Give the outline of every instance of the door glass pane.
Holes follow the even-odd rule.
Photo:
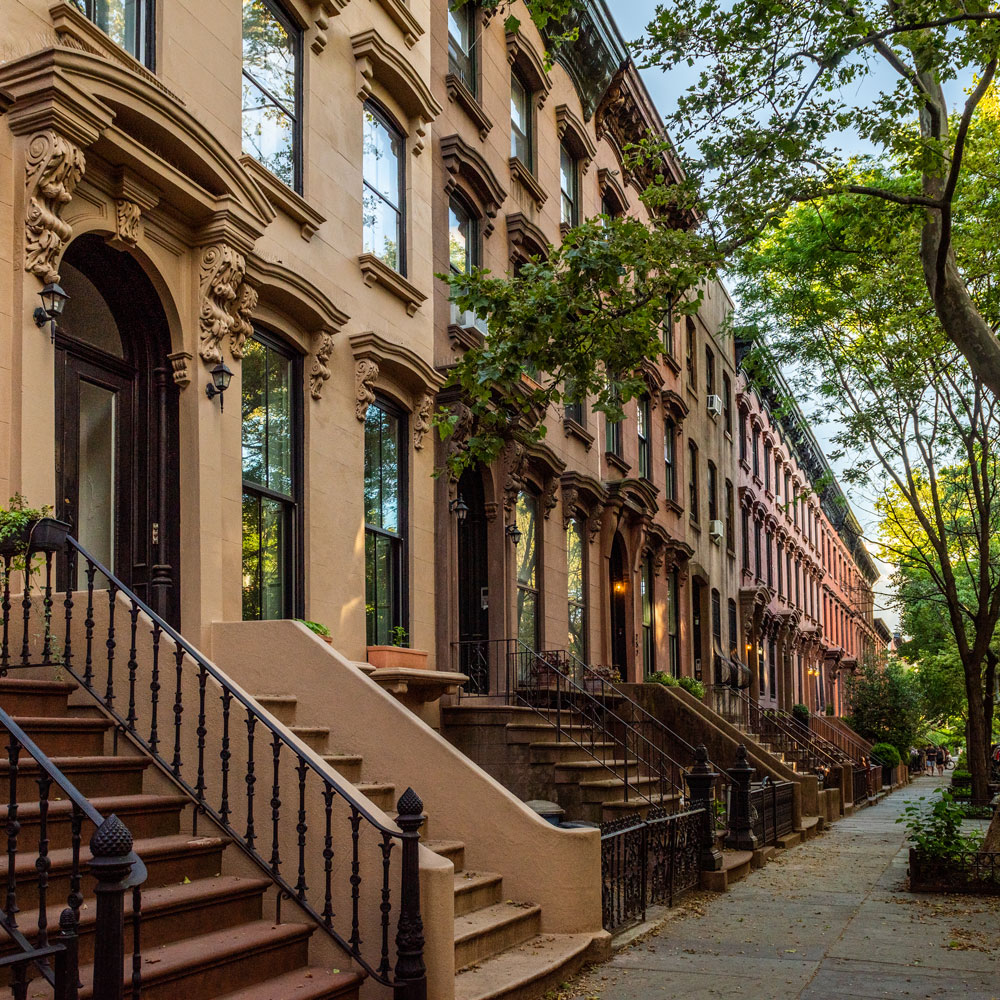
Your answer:
[[[261,544],[260,549],[262,618],[273,619],[284,617],[286,604],[285,599],[286,536],[284,506],[278,501],[267,498],[261,498]]]
[[[517,629],[519,639],[533,649],[537,648],[538,631],[537,608],[538,592],[537,569],[537,500],[531,495],[523,492],[518,495],[516,510],[516,525],[521,534],[520,543],[517,547]]]
[[[59,319],[58,328],[63,335],[87,344],[105,353],[118,358],[125,358],[119,329],[109,306],[93,282],[68,261],[62,261],[60,267],[61,282],[73,304]]]
[[[244,493],[242,503],[242,542],[243,552],[242,565],[243,569],[242,606],[244,620],[261,620],[260,567],[260,510],[258,496]]]
[[[244,481],[267,486],[266,466],[267,415],[265,389],[267,348],[256,339],[247,339],[241,368],[242,390],[242,460]]]
[[[586,599],[584,585],[584,549],[582,531],[579,521],[573,518],[567,529],[567,565],[568,577],[567,581],[569,624],[569,650],[580,659],[585,659],[585,605]]]
[[[511,155],[519,158],[529,169],[532,167],[530,141],[530,99],[527,89],[516,76],[512,76],[511,87]]]
[[[291,447],[291,359],[269,350],[267,374],[267,409],[268,413],[267,430],[267,484],[270,489],[290,496],[292,489]]]
[[[114,392],[82,380],[79,384],[80,412],[79,441],[79,506],[77,536],[82,545],[99,561],[109,567],[114,567],[115,551],[115,524],[116,434],[117,424],[116,397]],[[81,564],[81,572],[86,568]]]

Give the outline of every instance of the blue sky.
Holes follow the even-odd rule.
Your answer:
[[[676,107],[676,97],[697,81],[698,68],[682,65],[667,72],[657,69],[643,71],[644,82],[662,114],[669,115]],[[656,0],[608,0],[609,6],[621,32],[628,42],[641,36],[646,25],[655,14]],[[845,487],[851,506],[867,533],[874,534],[874,522],[871,499]],[[884,618],[893,630],[898,624],[898,616],[892,611],[885,608],[884,594],[887,588],[886,569],[883,565],[883,577],[876,585],[876,615]],[[861,100],[863,89],[870,95],[873,83],[888,87],[894,84],[892,71],[886,66],[884,71],[877,73],[858,84],[859,92],[856,99]],[[812,419],[812,427],[821,446],[829,456],[835,449],[830,440],[834,429],[818,420]],[[810,402],[807,398],[802,401],[803,410],[812,418]],[[835,472],[843,471],[844,463],[832,463]]]

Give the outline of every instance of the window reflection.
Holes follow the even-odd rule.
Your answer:
[[[567,561],[567,584],[569,619],[568,647],[570,652],[582,660],[586,662],[586,602],[585,579],[585,552],[583,528],[578,518],[573,518],[568,525],[566,533]]]
[[[369,103],[364,109],[363,154],[363,208],[364,252],[373,254],[394,270],[405,273],[402,249],[403,138],[375,106]]]
[[[537,531],[538,527],[537,501],[533,494],[521,491],[518,495],[515,514],[517,527],[521,534],[520,543],[517,548],[517,634],[519,639],[531,649],[538,649],[539,643],[538,599],[539,595],[537,556],[538,546]]]

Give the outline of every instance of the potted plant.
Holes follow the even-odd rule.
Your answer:
[[[428,651],[408,648],[409,637],[407,629],[399,624],[391,630],[391,645],[367,646],[367,661],[377,669],[426,669]]]
[[[792,712],[793,717],[804,726],[808,728],[810,724],[811,713],[809,709],[806,705],[800,703],[793,706]]]
[[[328,627],[320,623],[303,619],[297,620],[304,625],[315,634],[329,644],[333,644],[333,638]]]
[[[37,508],[29,507],[25,498],[18,492],[9,499],[7,508],[0,507],[0,556],[12,557],[15,562],[14,568],[25,569],[24,561],[29,551],[33,553],[57,552],[64,547],[70,527],[68,523],[52,518],[52,506]],[[15,565],[18,560],[22,565]]]

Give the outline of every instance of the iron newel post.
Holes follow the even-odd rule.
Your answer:
[[[699,857],[701,870],[718,871],[723,867],[723,856],[716,844],[716,838],[714,808],[714,790],[719,774],[713,771],[709,765],[707,749],[703,743],[695,748],[695,763],[685,776],[689,788],[692,808],[704,810],[704,818],[702,844]]]
[[[396,822],[402,832],[402,860],[400,913],[396,937],[397,959],[395,974],[394,1000],[427,1000],[426,970],[423,956],[424,940],[420,901],[419,864],[419,830],[424,821],[422,801],[412,788],[407,788],[398,801]]]
[[[732,790],[729,808],[729,832],[726,842],[727,847],[741,851],[755,851],[758,845],[756,836],[753,831],[750,788],[755,769],[749,765],[745,744],[740,743],[737,749],[736,764],[727,770],[732,782]]]

